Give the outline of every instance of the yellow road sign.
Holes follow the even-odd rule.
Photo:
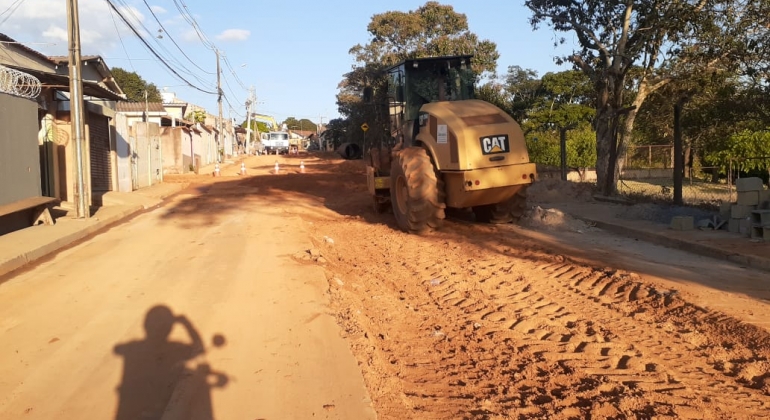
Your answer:
[[[367,123],[363,123],[361,126],[361,128],[365,133],[369,128],[369,127]]]

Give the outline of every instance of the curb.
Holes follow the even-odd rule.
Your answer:
[[[574,217],[595,225],[595,226],[610,232],[652,243],[658,245],[683,250],[695,254],[717,259],[725,260],[737,264],[765,271],[770,271],[770,259],[749,255],[737,254],[718,248],[701,244],[665,236],[625,226],[594,219],[573,214]]]
[[[6,261],[0,262],[0,279],[7,275],[25,267],[31,263],[52,255],[78,242],[124,221],[146,210],[143,206],[137,205],[99,221],[94,224],[59,238],[38,248],[15,257]]]
[[[111,216],[100,219],[95,223],[80,230],[61,237],[34,250],[24,253],[5,261],[0,261],[0,283],[16,271],[21,270],[32,263],[51,256],[88,238],[128,220],[144,212],[149,211],[161,206],[166,199],[178,194],[190,185],[180,183],[178,188],[151,199],[145,204],[125,205],[126,209]]]

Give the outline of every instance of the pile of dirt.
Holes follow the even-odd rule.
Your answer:
[[[579,183],[550,178],[546,178],[537,181],[529,187],[528,192],[529,201],[537,203],[547,203],[571,201],[591,201],[593,184],[587,183]]]
[[[524,226],[537,229],[567,231],[582,233],[594,228],[592,226],[581,220],[575,218],[557,209],[549,208],[543,208],[539,206],[535,206],[529,210],[521,221],[521,225]]]

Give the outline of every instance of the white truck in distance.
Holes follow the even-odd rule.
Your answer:
[[[288,153],[289,149],[289,136],[288,132],[280,131],[272,131],[267,133],[263,133],[262,136],[261,141],[265,148],[266,154],[281,154]]]

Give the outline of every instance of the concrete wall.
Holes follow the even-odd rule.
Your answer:
[[[130,136],[130,130],[127,116],[121,113],[117,113],[115,120],[115,142],[116,162],[117,184],[117,191],[124,192],[130,192],[133,190],[132,183],[132,178]]]
[[[38,112],[38,106],[34,101],[9,95],[4,93],[0,93],[0,205],[8,204],[25,198],[41,196],[40,155],[38,136],[39,129]]]
[[[162,144],[160,134],[160,128],[157,124],[149,123],[136,123],[131,127],[134,140],[132,145],[133,149],[134,166],[133,171],[135,178],[135,188],[143,188],[160,183],[162,176],[161,172],[162,162]]]
[[[161,127],[161,141],[162,147],[163,168],[164,174],[180,174],[189,172],[190,154],[190,137],[189,130],[182,127]],[[185,149],[187,155],[185,157]]]
[[[622,175],[622,179],[673,179],[673,169],[625,169]]]
[[[560,179],[562,173],[557,169],[553,169],[549,167],[548,169],[538,168],[538,178],[543,179]],[[585,178],[583,181],[588,182],[594,182],[597,180],[596,171],[594,170],[586,170],[584,174]],[[580,174],[576,171],[570,170],[567,174],[568,181],[575,182],[581,182]]]
[[[621,179],[673,179],[673,169],[625,169],[621,175]],[[560,170],[549,167],[546,169],[538,168],[538,176],[541,178],[560,178]],[[585,177],[584,181],[589,182],[595,182],[597,179],[596,171],[592,169],[585,171]],[[581,182],[580,174],[577,171],[571,170],[568,173],[568,181]]]

